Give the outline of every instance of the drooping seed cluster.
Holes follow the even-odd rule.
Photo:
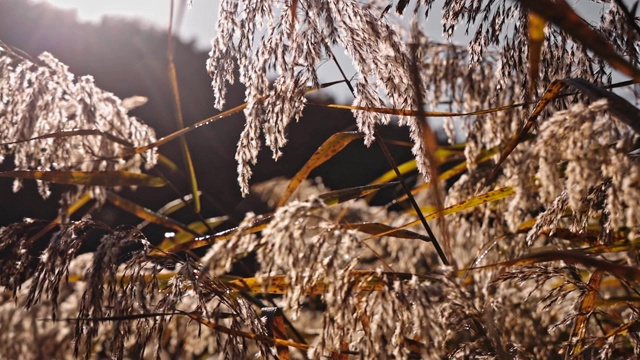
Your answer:
[[[141,155],[130,156],[127,160],[121,157],[125,150],[155,141],[155,131],[136,118],[129,116],[121,100],[112,94],[97,87],[91,76],[75,77],[64,64],[48,53],[42,53],[36,62],[21,57],[0,42],[0,144],[0,162],[8,155],[13,155],[16,170],[63,170],[94,171],[125,170],[139,172],[142,166],[152,167],[156,161],[155,151],[151,150]],[[39,182],[39,190],[43,197],[50,195],[47,184]],[[14,192],[21,188],[20,180],[15,181]]]

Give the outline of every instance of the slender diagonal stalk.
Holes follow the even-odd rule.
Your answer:
[[[374,135],[378,140],[377,142],[384,154],[389,164],[394,171],[404,191],[427,233],[431,238],[437,253],[444,265],[449,265],[449,263],[444,252],[439,244],[435,235],[426,220],[420,208],[407,185],[405,180],[398,168],[396,163],[386,145],[383,138],[375,128]],[[341,66],[332,51],[331,56],[349,89],[353,96],[355,97],[355,90],[349,81]]]
[[[437,141],[434,133],[430,128],[424,113],[419,112],[417,116],[418,127],[422,135],[425,148],[424,151],[430,166],[430,172],[432,187],[432,191],[439,212],[444,208],[444,202],[439,190],[438,175],[438,162],[434,155],[434,153],[437,148]],[[416,107],[421,111],[424,107],[424,103],[420,75],[418,67],[417,55],[418,45],[414,43],[410,45],[412,58],[410,71],[412,79],[415,95]],[[421,211],[416,211],[423,225],[427,231],[441,260],[445,265],[449,265],[447,258],[437,239],[429,227]],[[442,216],[438,221],[444,235],[446,245],[447,239],[446,225]],[[408,197],[414,208],[418,206],[414,199]],[[412,193],[408,190],[405,190],[408,195]]]
[[[184,122],[177,73],[174,58],[174,35],[172,31],[174,18],[173,17],[174,2],[171,0],[170,19],[168,34],[168,50],[167,50],[169,66],[169,76],[174,103],[177,123],[180,129],[184,128]],[[194,212],[199,213],[201,209],[200,197],[199,195],[197,179],[191,155],[189,149],[187,141],[185,137],[180,137],[180,143],[184,162],[188,169],[190,184],[194,200],[193,207]]]

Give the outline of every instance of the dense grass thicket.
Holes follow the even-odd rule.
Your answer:
[[[584,21],[565,0],[465,0],[408,2],[333,0],[221,0],[217,30],[206,65],[213,87],[212,103],[221,113],[187,126],[175,62],[174,39],[168,35],[167,75],[173,96],[177,131],[162,137],[128,112],[144,103],[144,95],[122,99],[98,87],[91,76],[77,77],[49,52],[33,57],[0,41],[0,158],[15,168],[0,175],[15,179],[14,192],[26,182],[36,181],[42,198],[50,197],[52,188],[62,189],[57,219],[29,219],[0,228],[0,358],[32,359],[49,358],[278,358],[380,359],[385,358],[630,358],[639,356],[640,247],[640,116],[634,84],[640,81],[637,6],[617,0],[593,2],[598,15]],[[224,210],[210,211],[216,195],[200,190],[210,179],[197,176],[187,135],[239,112],[246,120],[235,151],[239,192],[260,198],[271,210],[247,212],[237,223]],[[291,122],[305,122],[304,109],[313,106],[353,112],[353,130],[330,135],[292,178],[251,182],[261,148],[268,148],[276,160],[284,162]],[[308,175],[322,164],[330,166],[342,149],[357,141],[384,152],[389,170],[374,181],[332,190]],[[424,25],[436,6],[442,7],[443,32],[450,38],[455,32],[469,32],[469,44],[435,43],[424,34]],[[143,187],[176,194],[173,201],[158,209],[122,197],[121,189]],[[330,83],[319,83],[316,69],[327,61],[342,69],[333,52],[344,50],[357,70]],[[139,225],[110,226],[99,219],[102,206],[112,206],[139,218]],[[351,105],[321,103],[312,95],[328,87],[347,87],[354,97]],[[239,80],[246,89],[243,105],[225,106],[227,86]],[[411,143],[386,138],[378,129],[390,125],[406,129]],[[388,146],[410,146],[414,159],[397,164]],[[178,144],[184,160],[177,165],[163,154],[164,144]],[[188,179],[190,192],[182,194],[172,181],[174,175]],[[431,126],[442,123],[441,141]],[[381,191],[394,200],[380,204]]]

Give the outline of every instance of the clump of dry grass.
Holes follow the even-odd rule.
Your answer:
[[[628,9],[616,2],[605,5],[590,44],[571,40],[559,18],[532,12],[518,3],[449,1],[443,7],[445,32],[464,26],[477,29],[468,47],[430,43],[417,25],[432,3],[417,4],[409,28],[386,10],[388,3],[344,1],[295,1],[278,4],[224,0],[209,63],[218,108],[224,105],[224,83],[235,79],[221,70],[237,63],[247,91],[244,109],[247,122],[236,153],[241,191],[257,193],[275,208],[273,213],[247,215],[239,225],[219,231],[220,218],[205,219],[187,226],[164,214],[189,205],[189,199],[180,198],[157,213],[125,201],[107,190],[108,186],[165,185],[164,179],[138,174],[145,159],[150,167],[155,162],[153,132],[126,114],[118,99],[94,87],[86,79],[76,83],[65,67],[47,54],[41,64],[31,63],[0,44],[0,116],[5,128],[2,149],[14,153],[18,169],[12,176],[93,187],[93,196],[176,232],[165,239],[147,239],[141,226],[112,229],[88,217],[94,208],[82,208],[92,198],[83,186],[67,199],[64,214],[52,221],[29,220],[0,229],[0,325],[0,355],[10,358],[70,357],[173,358],[218,356],[234,359],[252,356],[287,358],[595,358],[634,357],[640,350],[636,329],[639,273],[637,253],[640,197],[637,148],[638,109],[604,87],[611,81],[611,65],[637,75],[637,29]],[[337,45],[342,45],[357,67],[353,106],[330,105],[353,110],[360,134],[337,134],[322,145],[296,177],[250,187],[251,170],[263,141],[279,158],[289,120],[298,120],[306,103],[305,93],[319,87],[315,67]],[[385,149],[375,127],[391,122],[391,114],[411,133],[415,159],[391,172],[372,184],[334,191],[305,179],[312,169],[330,159],[350,142],[363,137],[366,144],[379,143]],[[395,206],[373,206],[368,196],[417,169],[422,175],[418,184],[394,201]],[[446,129],[452,146],[436,146],[424,117],[447,117]],[[627,55],[630,64],[622,65],[611,57],[593,57],[611,39],[610,51]],[[535,53],[533,24],[547,21],[540,52]],[[457,144],[453,118],[459,118],[467,140]],[[445,100],[448,112],[423,112],[418,103],[437,110]],[[24,86],[25,81],[42,82],[35,92]],[[82,253],[84,244],[99,243],[93,252]],[[570,10],[559,5],[555,10],[566,19]],[[62,118],[74,121],[73,129],[63,127]],[[54,146],[42,155],[39,142]],[[54,100],[46,106],[40,98],[45,93]],[[279,74],[273,82],[267,80],[269,70]],[[425,221],[441,220],[433,231]],[[236,107],[204,123],[240,110]],[[539,97],[537,104],[517,102]],[[408,5],[402,1],[397,6],[399,13]],[[586,96],[566,92],[571,87]],[[88,133],[65,133],[80,128]]]

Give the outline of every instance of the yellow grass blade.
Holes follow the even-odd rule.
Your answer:
[[[180,198],[171,201],[167,203],[156,212],[163,215],[169,215],[185,207],[185,203],[186,204],[193,202],[193,197],[191,193]],[[145,221],[136,226],[140,229],[144,229],[143,228],[148,225],[149,221]]]
[[[185,243],[195,239],[196,235],[194,233],[201,235],[208,231],[210,229],[212,229],[218,226],[229,218],[226,216],[222,216],[220,217],[216,217],[204,219],[204,223],[201,221],[191,222],[187,227],[193,232],[181,231],[176,233],[174,237],[166,238],[158,247],[161,249],[166,249],[176,245]]]
[[[632,266],[623,265],[604,260],[585,254],[578,250],[549,250],[547,251],[542,251],[516,259],[506,261],[499,263],[472,268],[469,270],[498,267],[501,266],[520,266],[529,265],[546,262],[558,261],[562,261],[568,264],[579,264],[583,266],[595,268],[596,270],[605,271],[618,278],[634,282],[640,282],[640,268]]]
[[[347,229],[353,229],[365,233],[372,235],[385,234],[385,236],[389,236],[394,237],[408,239],[415,239],[430,242],[431,238],[425,235],[415,232],[403,229],[397,229],[393,227],[380,223],[354,223],[343,225],[343,227]]]
[[[530,96],[535,96],[535,92],[537,87],[539,68],[541,57],[542,45],[545,38],[544,29],[546,25],[546,20],[534,12],[529,10],[528,19],[528,23],[529,45],[528,50],[529,54],[529,92]]]
[[[459,164],[441,173],[438,177],[438,181],[445,181],[466,171],[467,167],[467,161],[464,161]],[[496,147],[485,151],[481,153],[476,161],[477,164],[481,164],[491,159],[494,155],[498,153],[498,148]],[[424,183],[412,189],[411,193],[414,195],[430,187],[432,183]],[[407,195],[405,194],[396,199],[397,202],[405,201],[407,199]]]
[[[59,215],[53,220],[48,224],[36,233],[29,238],[28,243],[32,243],[32,241],[38,239],[54,228],[62,222],[62,216]],[[67,209],[67,216],[70,216],[76,212],[90,201],[92,197],[90,192],[86,192],[74,203]]]
[[[608,332],[605,336],[606,339],[619,335],[626,335],[630,333],[631,332],[636,333],[640,332],[640,323],[635,320],[628,323],[626,323]]]
[[[370,185],[385,183],[396,179],[397,177],[395,172],[393,169],[388,171],[370,183]],[[415,171],[417,167],[415,159],[413,159],[399,165],[397,167],[401,174],[404,175],[410,172]]]
[[[362,197],[392,185],[397,185],[397,182],[387,182],[389,183],[362,186],[350,188],[334,191],[328,193],[322,194],[318,196],[324,203],[330,206],[342,203],[346,201]]]
[[[346,201],[361,197],[397,183],[390,183],[357,187],[334,191],[328,193],[322,194],[318,196],[323,202],[329,206],[336,205]],[[195,249],[209,245],[214,242],[228,240],[235,232],[237,228],[234,228],[211,235],[199,237],[182,244],[175,245],[168,249],[160,248],[168,253],[176,253]],[[271,214],[267,214],[256,220],[252,226],[244,231],[248,233],[254,233],[263,230],[270,222],[273,218]]]
[[[584,341],[587,334],[587,326],[589,318],[594,310],[596,309],[596,301],[598,298],[600,286],[604,273],[602,270],[596,270],[592,275],[589,281],[588,292],[584,295],[580,305],[578,315],[575,319],[574,324],[570,338],[570,343],[574,344],[567,354],[570,356],[578,356],[583,350]]]
[[[446,112],[426,111],[422,111],[402,109],[387,108],[369,107],[356,106],[352,105],[334,104],[325,104],[308,102],[308,105],[338,109],[363,111],[402,116],[413,116],[442,117],[456,117],[478,115],[482,115],[504,111],[524,106],[524,104],[520,103],[482,110],[467,112]]]
[[[564,0],[519,0],[522,5],[558,27],[571,36],[574,40],[593,52],[608,63],[615,69],[632,78],[636,81],[640,81],[640,70],[632,64],[621,55],[617,53],[609,41],[602,36],[577,14],[573,10]]]
[[[363,137],[362,133],[354,132],[341,132],[333,135],[322,144],[298,172],[290,181],[284,193],[277,206],[279,207],[285,204],[298,187],[307,177],[311,171],[333,157],[345,147],[354,140]]]
[[[26,170],[22,171],[10,171],[0,172],[0,177],[7,177],[25,179],[31,179],[60,184],[99,186],[140,186],[161,187],[167,185],[163,179],[144,174],[121,171],[35,171]]]
[[[178,128],[184,128],[184,123],[182,105],[176,68],[174,58],[174,45],[173,20],[174,9],[173,2],[171,2],[171,7],[169,23],[167,46],[168,66],[168,70],[169,80],[173,97],[175,109],[175,117]],[[197,180],[194,167],[188,145],[185,137],[180,137],[180,147],[187,170],[193,197],[193,208],[196,213],[200,213],[201,206]],[[178,19],[179,23],[182,19]]]
[[[293,341],[274,338],[258,334],[232,329],[206,319],[202,318],[200,314],[188,312],[190,313],[183,313],[188,317],[213,330],[221,332],[229,335],[236,336],[251,340],[262,342],[274,346],[288,346],[304,350],[311,348],[310,345],[299,343]]]
[[[158,213],[139,205],[112,192],[107,192],[107,201],[120,208],[136,216],[141,219],[154,223],[179,232],[185,231],[190,232],[197,236],[198,234],[194,232],[185,225],[164,215]]]
[[[619,234],[621,239],[610,244],[606,245],[597,245],[580,249],[583,252],[589,254],[597,254],[614,253],[632,251],[634,252],[640,250],[640,238],[636,238],[632,240],[628,240],[624,234]]]
[[[265,278],[243,278],[226,281],[225,284],[235,290],[246,292],[277,295],[281,295],[286,293],[289,282],[287,275],[276,275]],[[354,286],[354,292],[367,291],[382,291],[386,285],[384,280],[389,278],[409,281],[415,275],[408,273],[401,273],[387,272],[379,273],[375,271],[367,270],[354,270],[346,274]],[[312,295],[322,295],[325,291],[325,284],[322,282],[308,288],[306,293]]]
[[[509,141],[501,153],[501,155],[490,176],[488,181],[489,183],[496,179],[500,167],[511,153],[525,138],[530,130],[536,122],[537,118],[551,100],[555,99],[564,86],[564,82],[561,80],[555,80],[547,88],[545,92],[539,100],[531,114],[529,116],[525,124],[518,134],[515,134]]]
[[[478,195],[454,205],[444,209],[440,212],[433,213],[427,216],[426,215],[427,220],[435,219],[442,216],[459,212],[491,202],[497,201],[516,194],[512,187],[504,187],[482,194]],[[416,225],[419,222],[415,221],[410,226]]]
[[[158,154],[158,163],[163,165],[168,168],[171,172],[176,173],[180,173],[180,171],[178,167],[175,163],[165,156],[159,153]]]
[[[234,228],[225,230],[212,235],[198,237],[190,241],[180,244],[173,245],[167,249],[162,247],[159,248],[167,253],[178,253],[203,247],[211,244],[217,241],[225,241],[235,235],[237,228]],[[255,221],[252,226],[244,230],[247,234],[256,233],[264,229],[269,224],[273,217],[272,215],[264,215]],[[154,255],[160,255],[155,253],[154,253]]]

